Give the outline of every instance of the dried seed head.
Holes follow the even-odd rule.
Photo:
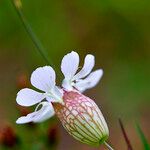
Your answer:
[[[68,133],[78,140],[84,143],[95,146],[98,146],[105,141],[108,137],[109,133],[107,125],[105,120],[100,110],[93,100],[76,91],[72,91],[70,92],[64,92],[64,96],[63,97],[64,101],[64,105],[63,105],[56,103],[53,104],[55,111],[65,129],[69,132]]]

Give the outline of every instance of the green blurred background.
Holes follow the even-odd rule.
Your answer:
[[[77,51],[81,57],[81,67],[86,53],[94,54],[96,58],[96,64],[95,68],[103,68],[104,75],[100,83],[95,88],[88,90],[85,94],[94,99],[101,109],[108,123],[110,130],[110,137],[109,141],[113,144],[116,149],[126,150],[126,146],[118,124],[118,117],[122,118],[126,129],[131,140],[134,148],[138,150],[142,149],[140,141],[135,129],[135,120],[139,121],[147,138],[150,139],[150,132],[149,128],[150,124],[150,92],[149,88],[150,82],[150,1],[148,0],[86,0],[36,0],[22,0],[24,12],[33,29],[43,44],[48,53],[48,57],[52,60],[55,65],[55,69],[60,70],[60,63],[63,56],[67,53],[73,50]],[[47,65],[36,49],[23,27],[15,10],[12,5],[10,0],[0,0],[0,88],[0,127],[8,125],[14,128],[15,132],[19,137],[21,141],[21,145],[19,149],[44,150],[49,149],[66,150],[73,150],[78,149],[85,150],[96,150],[78,142],[68,135],[62,127],[58,120],[54,118],[40,125],[15,125],[15,120],[21,115],[15,100],[17,91],[27,82],[27,86],[30,79],[30,75],[33,70],[40,66]],[[48,129],[58,126],[55,132],[58,132],[58,140],[56,146],[53,146],[45,144]],[[63,79],[61,72],[57,71],[60,76],[58,83]]]

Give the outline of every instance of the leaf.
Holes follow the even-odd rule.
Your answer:
[[[136,128],[139,135],[143,144],[144,148],[144,150],[150,150],[150,146],[141,128],[140,127],[140,126],[137,122],[136,124]]]

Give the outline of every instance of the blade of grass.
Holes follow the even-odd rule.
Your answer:
[[[121,128],[121,130],[123,134],[125,140],[128,148],[128,150],[133,150],[132,146],[131,145],[130,141],[128,137],[123,124],[120,118],[119,119],[119,124]]]
[[[32,28],[25,17],[23,12],[22,9],[22,5],[21,0],[11,0],[12,3],[15,8],[18,15],[26,31],[36,47],[41,56],[43,57],[47,64],[48,63],[49,65],[53,65],[54,68],[54,66],[51,61],[50,61],[46,52],[42,44],[39,39],[38,39],[36,35],[33,31]]]
[[[141,128],[139,124],[137,122],[136,124],[136,128],[139,135],[143,144],[144,150],[150,150],[150,146]]]

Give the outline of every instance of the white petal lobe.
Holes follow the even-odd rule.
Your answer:
[[[82,69],[80,70],[82,71],[80,71],[75,75],[73,79],[76,79],[74,80],[79,79],[86,77],[92,70],[95,64],[95,59],[93,55],[89,54],[85,57],[84,64],[84,65]]]
[[[16,100],[19,105],[26,106],[31,106],[38,103],[42,101],[45,97],[43,94],[44,93],[40,93],[35,91],[31,89],[26,88],[21,90],[17,93],[17,96]]]
[[[34,112],[27,115],[28,116],[23,116],[17,119],[16,122],[18,124],[23,124],[28,123],[33,121],[33,117],[35,116],[36,112]]]
[[[46,92],[47,91],[48,91],[55,86],[55,79],[56,77],[55,72],[52,67],[48,66],[43,66],[45,67],[40,67],[38,68],[32,73],[31,78],[31,84],[38,89],[39,89]]]
[[[41,102],[43,103],[39,103],[41,104],[37,106],[43,105],[41,106],[43,107],[39,110],[29,114],[26,116],[21,117],[17,119],[16,123],[18,124],[22,124],[32,122],[39,123],[37,122],[42,122],[48,119],[54,115],[55,114],[52,104],[47,102]]]
[[[72,51],[72,52],[64,56],[62,60],[61,66],[61,70],[65,77],[65,78],[69,80],[70,79],[74,76],[78,68],[79,64],[79,56],[76,52]]]
[[[97,70],[93,72],[86,78],[82,80],[79,80],[75,85],[76,88],[81,92],[83,92],[87,89],[93,88],[93,87],[97,85],[97,84],[100,80],[103,74],[103,70],[99,69],[100,70]]]
[[[35,122],[42,122],[48,119],[54,115],[55,114],[54,109],[51,103],[47,102],[42,102],[44,103],[40,103],[42,104],[42,108],[41,109],[37,111],[37,113],[34,118],[33,121],[33,122],[37,123]]]

